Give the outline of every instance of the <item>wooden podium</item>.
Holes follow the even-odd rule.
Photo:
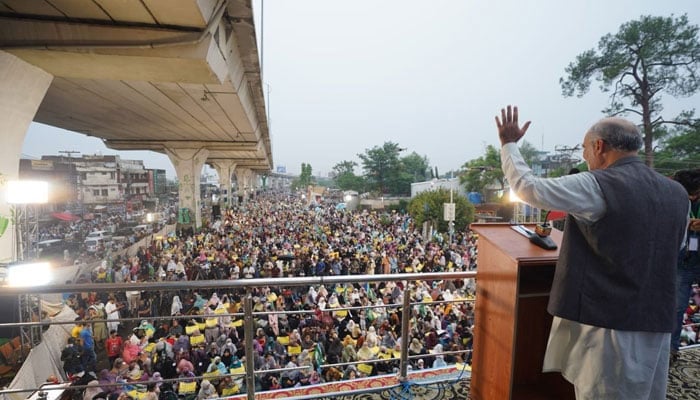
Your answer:
[[[545,250],[530,243],[528,239],[512,229],[510,224],[472,224],[472,229],[479,235],[478,244],[477,289],[475,311],[475,324],[470,395],[472,400],[529,399],[575,399],[573,386],[558,373],[542,373],[543,360],[552,320],[546,309],[559,250]],[[558,245],[563,235],[560,231],[552,230],[552,238]],[[535,225],[526,225],[533,230]]]

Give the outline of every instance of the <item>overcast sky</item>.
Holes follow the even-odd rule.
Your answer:
[[[327,175],[338,162],[350,160],[359,162],[358,154],[389,140],[428,159],[442,173],[459,168],[462,164],[483,154],[487,144],[498,145],[494,117],[505,104],[519,104],[521,120],[533,120],[525,139],[542,150],[553,151],[556,146],[576,146],[591,123],[599,119],[608,99],[595,84],[584,98],[563,98],[559,82],[567,65],[579,54],[596,46],[601,36],[617,32],[621,24],[644,15],[665,16],[687,14],[692,24],[700,24],[700,2],[696,0],[601,0],[572,1],[550,0],[390,0],[264,0],[264,11],[259,0],[254,0],[259,43],[262,38],[264,87],[268,100],[274,164],[298,175],[302,162],[311,164],[314,175]],[[119,154],[126,159],[144,159],[147,167],[166,169],[169,179],[175,176],[167,156],[151,152],[116,152],[105,147],[100,140],[62,130],[58,148],[55,128],[33,123],[24,142],[23,155],[36,157],[62,150],[76,150],[87,154]],[[678,101],[664,96],[668,119],[673,111],[699,106],[700,96]]]

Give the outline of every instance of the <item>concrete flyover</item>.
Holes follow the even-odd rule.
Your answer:
[[[101,138],[109,148],[120,150],[151,150],[168,155],[175,167],[180,185],[180,206],[191,210],[196,227],[201,225],[199,186],[201,168],[206,162],[220,170],[220,181],[229,188],[234,173],[254,186],[256,174],[265,174],[272,169],[272,148],[268,130],[251,0],[66,0],[40,1],[6,0],[0,3],[0,116],[0,128],[4,145],[0,147],[0,215],[10,215],[10,206],[5,203],[4,182],[17,177],[20,153],[28,127],[34,121]],[[0,238],[0,262],[11,257],[10,234]]]

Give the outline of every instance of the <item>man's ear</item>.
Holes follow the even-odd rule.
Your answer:
[[[607,145],[603,139],[597,138],[594,142],[594,153],[597,154],[602,154],[606,152],[607,150]]]

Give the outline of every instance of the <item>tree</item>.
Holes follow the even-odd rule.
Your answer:
[[[462,166],[462,170],[460,174],[460,184],[464,185],[468,192],[480,192],[486,199],[486,188],[491,185],[497,184],[502,191],[505,185],[505,179],[501,167],[500,151],[491,145],[487,145],[485,154],[479,158],[468,161]]]
[[[377,192],[381,195],[400,192],[398,186],[401,168],[401,163],[399,159],[399,152],[405,150],[400,148],[398,144],[391,142],[385,142],[382,147],[376,146],[371,149],[367,149],[364,154],[357,154],[361,160],[365,178],[367,182],[369,189]]]
[[[357,165],[357,163],[353,161],[342,161],[334,166],[333,169],[335,176],[334,180],[337,187],[343,190],[353,190],[362,193],[366,185],[363,177],[355,175],[354,169]]]
[[[445,189],[439,189],[434,191],[425,191],[418,194],[409,202],[408,209],[409,214],[415,221],[417,226],[422,225],[424,221],[428,221],[441,232],[448,232],[448,222],[444,220],[443,212],[444,208],[443,203],[450,203],[450,191]],[[453,195],[453,201],[455,204],[455,231],[464,231],[474,218],[474,206],[467,199],[460,195]]]
[[[401,159],[402,167],[403,165],[402,172],[406,174],[411,178],[410,183],[417,182],[421,182],[427,180],[429,175],[429,161],[427,156],[420,156],[414,151]]]
[[[580,97],[589,90],[592,77],[600,82],[600,89],[604,92],[611,92],[609,107],[603,111],[610,116],[632,113],[642,118],[646,164],[653,167],[654,159],[653,146],[655,130],[663,124],[694,124],[693,112],[683,112],[673,119],[665,119],[662,115],[661,93],[667,93],[674,97],[688,97],[696,93],[699,87],[700,45],[697,26],[689,24],[687,14],[676,18],[645,16],[622,25],[617,33],[604,35],[598,43],[598,51],[592,49],[578,55],[575,62],[570,63],[566,69],[567,77],[560,79],[563,96],[569,97],[575,94]]]
[[[302,189],[306,189],[310,185],[314,184],[314,179],[312,175],[312,167],[310,164],[302,163],[301,166],[301,173],[298,178],[294,179],[291,186],[292,190]]]
[[[696,168],[700,167],[700,125],[692,127],[677,127],[671,130],[665,138],[659,149],[655,154],[655,169],[665,175],[669,175],[675,171],[681,169]]]

